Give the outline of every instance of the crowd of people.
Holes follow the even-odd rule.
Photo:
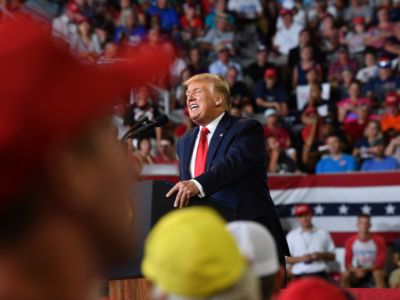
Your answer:
[[[306,172],[310,173],[391,170],[399,168],[400,156],[399,68],[398,57],[400,42],[400,7],[397,1],[365,1],[361,0],[341,1],[297,1],[291,0],[275,1],[203,0],[171,1],[165,0],[143,1],[99,1],[73,0],[59,7],[60,15],[52,21],[53,33],[68,43],[69,47],[83,59],[95,63],[107,63],[117,60],[121,49],[133,48],[142,43],[173,45],[177,56],[168,78],[160,87],[168,96],[169,111],[182,112],[171,128],[152,136],[150,155],[137,153],[142,163],[155,163],[154,155],[164,156],[161,162],[175,162],[172,156],[167,159],[162,153],[161,138],[166,137],[168,141],[179,138],[193,126],[185,111],[185,94],[183,82],[195,74],[210,72],[225,77],[231,89],[232,115],[257,118],[265,124],[266,149],[270,157],[268,168],[271,173]],[[119,127],[122,131],[143,116],[151,117],[165,110],[165,103],[160,103],[157,93],[152,87],[142,87],[124,100],[117,115],[120,119]]]

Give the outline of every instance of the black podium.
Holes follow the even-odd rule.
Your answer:
[[[143,181],[135,184],[134,191],[134,217],[135,233],[134,237],[135,243],[135,248],[133,253],[131,259],[121,266],[116,268],[108,273],[107,276],[110,280],[136,278],[142,277],[140,267],[143,254],[143,248],[146,237],[151,229],[163,215],[173,210],[174,198],[165,198],[166,193],[172,188],[173,184],[165,181]],[[233,210],[214,201],[211,199],[195,197],[191,199],[189,206],[207,206],[216,210],[222,217],[228,221],[232,221],[236,219],[236,215]]]

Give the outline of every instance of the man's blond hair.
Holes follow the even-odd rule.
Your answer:
[[[231,102],[229,85],[228,84],[224,77],[219,75],[207,73],[202,73],[204,74],[200,74],[190,77],[185,83],[184,81],[184,86],[187,88],[191,82],[198,82],[209,83],[210,85],[210,93],[213,95],[218,94],[222,96],[224,101],[224,105],[225,111],[229,111],[231,107]]]

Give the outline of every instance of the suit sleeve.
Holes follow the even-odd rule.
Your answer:
[[[265,156],[265,145],[263,129],[260,123],[254,120],[245,120],[247,121],[242,130],[237,134],[224,158],[201,175],[195,178],[202,186],[206,195],[211,194],[239,180],[251,170],[256,164],[260,164]]]

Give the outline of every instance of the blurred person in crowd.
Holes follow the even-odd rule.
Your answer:
[[[130,11],[130,12],[126,14],[125,21],[125,25],[121,25],[116,27],[114,35],[114,41],[117,45],[124,38],[129,46],[134,47],[138,45],[145,40],[146,36],[146,29],[142,25],[138,24],[136,13],[134,11]]]
[[[398,163],[396,159],[390,156],[385,156],[385,141],[382,139],[377,139],[371,146],[369,152],[372,156],[371,158],[364,161],[361,167],[361,171],[384,171],[395,170],[399,167]]]
[[[88,59],[91,61],[96,60],[100,55],[102,50],[101,48],[99,39],[97,35],[94,31],[92,26],[90,22],[87,18],[83,18],[78,21],[78,33],[75,39],[71,43],[71,49],[77,53],[83,58]]]
[[[115,17],[115,22],[116,26],[126,26],[126,20],[130,13],[131,15],[133,11],[132,9],[132,5],[131,0],[118,0],[120,9]]]
[[[352,29],[344,34],[341,38],[341,43],[345,44],[348,48],[350,55],[358,59],[362,57],[362,55],[365,50],[365,38],[366,34],[365,27],[365,18],[361,16],[356,16],[352,21]]]
[[[301,49],[300,54],[300,61],[293,69],[292,87],[295,88],[299,85],[308,85],[307,75],[306,77],[307,72],[313,69],[317,72],[318,78],[321,79],[322,73],[321,65],[316,62],[314,58],[312,47],[306,46]]]
[[[235,107],[241,110],[242,113],[249,115],[253,113],[254,109],[252,101],[252,97],[250,92],[246,84],[242,81],[238,79],[238,70],[234,67],[229,67],[226,75],[226,79],[228,83],[230,89],[231,103],[232,107]]]
[[[185,109],[186,105],[186,97],[185,93],[186,89],[183,83],[187,80],[193,75],[190,69],[191,68],[186,68],[181,71],[181,74],[179,82],[175,87],[174,91],[175,101],[172,106],[173,109]]]
[[[305,47],[311,47],[312,49],[313,57],[317,63],[322,63],[324,59],[323,55],[318,46],[315,42],[312,37],[312,33],[309,29],[305,28],[306,29],[302,29],[299,35],[299,45],[296,47],[292,48],[289,52],[288,62],[288,66],[292,69],[296,66],[297,66],[300,61],[301,57],[300,56],[301,49]]]
[[[356,74],[358,70],[358,63],[350,58],[349,53],[347,47],[341,46],[338,51],[337,59],[334,63],[330,64],[329,69],[328,79],[330,82],[338,84],[340,80],[343,71],[346,70],[351,70],[353,74]]]
[[[136,153],[140,160],[142,164],[154,164],[154,158],[152,154],[152,149],[151,140],[148,138],[139,138],[137,142],[137,151]]]
[[[322,117],[328,116],[330,113],[331,115],[334,110],[334,104],[330,101],[322,98],[322,88],[320,84],[318,83],[311,83],[313,84],[309,84],[309,91],[307,99],[307,101],[301,110],[302,118],[303,121],[303,116],[306,112],[306,111],[310,112],[314,111],[316,112]],[[304,124],[308,124],[310,122],[305,121]],[[310,109],[313,108],[313,110]]]
[[[268,172],[272,173],[283,174],[294,173],[298,170],[296,162],[288,153],[290,153],[287,148],[283,148],[276,137],[272,135],[266,137],[266,145],[267,149],[266,150],[268,154]]]
[[[330,62],[334,61],[337,48],[339,44],[340,40],[340,33],[336,26],[335,21],[333,15],[328,13],[323,16],[320,23],[319,30],[319,38],[321,50]]]
[[[348,141],[351,145],[355,145],[355,142],[363,138],[365,129],[369,121],[378,119],[377,117],[371,114],[371,109],[369,105],[358,105],[356,109],[357,118],[349,120],[348,122],[345,121],[343,125],[343,129]],[[356,152],[353,152],[354,157],[358,157],[358,153],[357,155]]]
[[[71,2],[66,5],[65,12],[60,16],[56,18],[52,21],[52,31],[53,35],[60,38],[69,44],[74,40],[75,40],[78,33],[78,28],[76,23],[78,19],[82,18],[81,13],[77,4]]]
[[[326,144],[328,148],[328,152],[329,154],[321,158],[317,165],[315,170],[316,174],[330,173],[334,173],[349,172],[356,171],[357,166],[355,158],[351,155],[343,153],[341,149],[340,138],[336,135],[330,135],[326,140]]]
[[[301,1],[285,0],[281,2],[281,8],[291,10],[292,12],[293,18],[293,22],[297,24],[303,28],[307,25],[306,22],[307,21],[306,12]],[[276,27],[280,29],[283,25],[282,16],[278,16],[277,22],[276,23]]]
[[[400,24],[398,23],[397,22],[394,28],[394,35],[386,39],[384,44],[383,51],[384,55],[391,59],[396,59],[398,56],[400,49]]]
[[[282,55],[287,58],[290,50],[298,46],[299,42],[299,35],[302,29],[302,27],[295,23],[293,21],[292,11],[287,9],[281,9],[280,14],[282,17],[283,24],[282,28],[278,29],[273,39],[273,45],[278,53],[278,54]],[[286,58],[285,62],[288,59]]]
[[[151,231],[146,240],[144,250],[144,257],[142,261],[142,271],[145,277],[152,282],[152,299],[157,300],[165,299],[172,300],[185,299],[189,300],[216,299],[253,300],[261,300],[261,295],[258,280],[250,271],[233,237],[225,227],[225,221],[212,209],[204,207],[193,207],[174,211],[161,218]],[[192,259],[195,252],[197,259]]]
[[[125,121],[128,126],[133,126],[140,120],[146,116],[150,121],[160,114],[156,104],[154,104],[151,98],[150,91],[147,86],[141,86],[135,94],[135,99],[133,104],[128,107],[127,113],[125,117]],[[146,137],[149,138],[155,138],[157,142],[157,147],[160,146],[159,141],[160,143],[162,132],[162,128],[158,127],[153,130],[149,132],[143,133],[139,136],[142,138]]]
[[[112,120],[113,124],[117,130],[117,136],[119,140],[120,140],[129,129],[129,127],[125,125],[124,117],[125,117],[128,106],[129,105],[125,102],[121,101],[121,102],[114,104],[112,112],[113,112],[112,116]]]
[[[289,133],[284,127],[282,127],[279,121],[279,116],[277,111],[273,108],[269,108],[265,110],[264,114],[266,122],[265,121],[264,129],[264,133],[265,137],[267,137],[272,136],[276,138],[279,144],[282,149],[287,149],[291,147],[291,141]]]
[[[105,43],[104,48],[103,54],[101,55],[97,61],[98,64],[101,64],[114,63],[116,58],[118,57],[119,49],[119,47],[111,40],[110,40]]]
[[[306,204],[297,204],[294,209],[294,214],[300,227],[292,230],[287,234],[287,239],[291,255],[290,257],[286,257],[286,262],[290,265],[289,269],[289,273],[295,278],[310,276],[315,276],[330,280],[328,273],[329,269],[327,262],[335,259],[335,246],[331,237],[327,231],[315,227],[312,222],[312,208]]]
[[[146,13],[151,17],[155,16],[159,18],[160,24],[161,29],[167,32],[172,32],[172,31],[177,29],[179,25],[179,19],[177,11],[172,7],[168,5],[168,0],[156,0],[156,4],[151,6],[147,11]]]
[[[358,287],[363,286],[369,282],[372,276],[373,283],[376,288],[383,288],[386,286],[385,281],[385,276],[384,267],[387,253],[385,240],[379,234],[373,234],[370,232],[371,224],[371,217],[367,214],[362,214],[357,217],[357,233],[346,240],[345,245],[345,262],[346,270],[342,275],[342,283],[343,287]]]
[[[371,21],[372,15],[372,11],[370,6],[364,4],[362,0],[351,0],[349,6],[345,9],[344,14],[344,20],[347,22],[354,21],[354,19],[358,17],[362,17],[368,25]]]
[[[252,79],[253,83],[255,83],[262,79],[266,70],[266,69],[274,67],[268,61],[268,54],[267,47],[263,45],[259,45],[257,51],[256,56],[256,60],[248,66],[245,72],[246,75]]]
[[[208,67],[203,57],[204,56],[200,48],[196,46],[195,46],[191,48],[190,47],[189,54],[188,67],[190,70],[192,75],[201,74],[201,73],[205,73],[208,71]]]
[[[378,68],[376,60],[376,53],[373,51],[366,51],[364,55],[364,67],[359,69],[358,73],[357,71],[356,79],[360,81],[360,82],[364,84],[369,82],[372,78],[378,77]]]
[[[331,16],[333,20],[337,15],[337,10],[334,4],[329,2],[323,1],[315,1],[314,3],[310,3],[309,6],[307,13],[307,18],[310,26],[313,30],[317,29],[326,16]]]
[[[390,92],[398,92],[400,89],[400,79],[393,74],[391,63],[390,59],[386,57],[381,57],[378,62],[378,77],[373,78],[367,83],[366,88],[366,95],[370,98],[375,100],[379,104],[383,103],[386,95]]]
[[[228,24],[232,27],[235,23],[235,19],[226,9],[226,0],[216,0],[214,6],[213,11],[208,14],[205,19],[205,25],[207,29],[214,29],[216,28],[217,18],[215,18],[219,15],[223,15],[226,14],[228,19]]]
[[[228,71],[229,67],[233,67],[237,70],[238,74],[238,79],[240,80],[243,78],[240,64],[237,63],[233,61],[230,57],[230,49],[223,45],[219,45],[217,49],[218,56],[217,60],[210,64],[209,68],[209,72],[213,74],[219,75],[225,77]]]
[[[400,165],[400,135],[398,132],[390,141],[386,149],[385,150],[385,155],[387,156],[391,156],[395,158]]]
[[[394,268],[389,277],[389,287],[392,288],[400,288],[400,239],[396,239],[394,243],[394,247],[392,255],[392,264]]]
[[[369,99],[361,96],[361,84],[359,81],[353,80],[349,86],[348,91],[349,97],[342,100],[336,104],[338,109],[338,122],[343,123],[353,122],[351,121],[358,119],[358,107],[362,105],[370,106],[368,107],[372,108],[373,102]]]
[[[198,37],[203,35],[203,22],[201,18],[197,15],[196,10],[196,6],[192,3],[188,2],[183,5],[184,13],[180,18],[180,27],[182,28],[181,35],[184,41],[190,43],[194,39]]]
[[[238,19],[243,19],[247,21],[253,21],[257,19],[262,17],[263,9],[262,5],[260,1],[261,0],[249,0],[245,1],[239,0],[228,0],[227,2],[227,6],[228,10],[234,13]]]
[[[192,121],[189,116],[189,113],[187,108],[186,107],[183,111],[183,119],[181,123],[175,129],[175,130],[174,134],[176,138],[180,138],[185,134],[189,132],[194,126],[193,122]]]
[[[278,300],[318,300],[322,299],[339,300],[352,300],[355,298],[345,290],[341,290],[334,285],[329,283],[325,280],[318,278],[303,278],[294,281],[279,295]]]
[[[275,243],[273,237],[267,229],[259,224],[251,221],[235,221],[227,224],[226,226],[235,239],[241,252],[246,258],[250,264],[250,268],[259,279],[262,298],[264,300],[268,300],[272,299],[282,285],[284,273],[283,271],[283,267],[279,265],[278,257]]]
[[[256,96],[256,112],[262,113],[268,108],[275,108],[280,115],[287,115],[288,111],[288,94],[284,88],[278,80],[278,76],[277,72],[275,68],[268,68],[264,73],[264,78],[258,81],[256,85],[255,98]]]
[[[213,53],[213,51],[218,51],[218,47],[224,47],[228,49],[231,54],[235,54],[235,46],[234,48],[235,35],[234,31],[230,28],[228,19],[230,18],[226,13],[221,13],[216,16],[216,27],[209,29],[204,37],[199,38],[200,44],[201,42],[201,47]]]
[[[399,100],[400,100],[398,94],[395,92],[390,92],[392,93],[388,93],[385,99],[385,110],[383,114],[381,116],[381,123],[382,131],[384,132],[395,131],[400,132],[400,121]]]
[[[366,45],[373,48],[378,50],[382,48],[387,38],[391,37],[394,32],[394,24],[390,20],[388,11],[386,7],[382,6],[378,8],[377,17],[378,15],[378,24],[368,30],[365,41]]]
[[[353,155],[355,157],[362,162],[366,159],[371,158],[371,152],[370,150],[375,141],[382,138],[383,136],[380,125],[379,121],[374,120],[369,122],[366,126],[362,137],[356,140],[354,144]]]
[[[129,258],[133,250],[132,237],[135,233],[132,227],[131,177],[125,153],[119,146],[109,112],[115,96],[120,92],[128,92],[131,87],[149,81],[157,71],[165,73],[168,67],[165,55],[160,50],[157,54],[157,65],[152,62],[155,52],[139,53],[133,63],[136,67],[144,71],[115,69],[99,70],[97,66],[83,64],[56,43],[41,25],[25,19],[20,19],[1,24],[0,43],[8,47],[1,50],[0,63],[4,69],[0,74],[1,83],[0,98],[1,129],[0,136],[1,167],[0,204],[0,275],[2,282],[0,289],[0,299],[53,299],[78,300],[98,298],[97,282],[100,275],[117,263]],[[29,152],[21,146],[25,142],[29,144]],[[29,136],[25,134],[29,127]],[[24,135],[24,141],[19,138]]]
[[[160,143],[161,147],[158,154],[154,157],[154,163],[157,164],[171,164],[178,165],[179,163],[176,156],[176,151],[174,145],[174,139],[172,138],[162,138]]]

